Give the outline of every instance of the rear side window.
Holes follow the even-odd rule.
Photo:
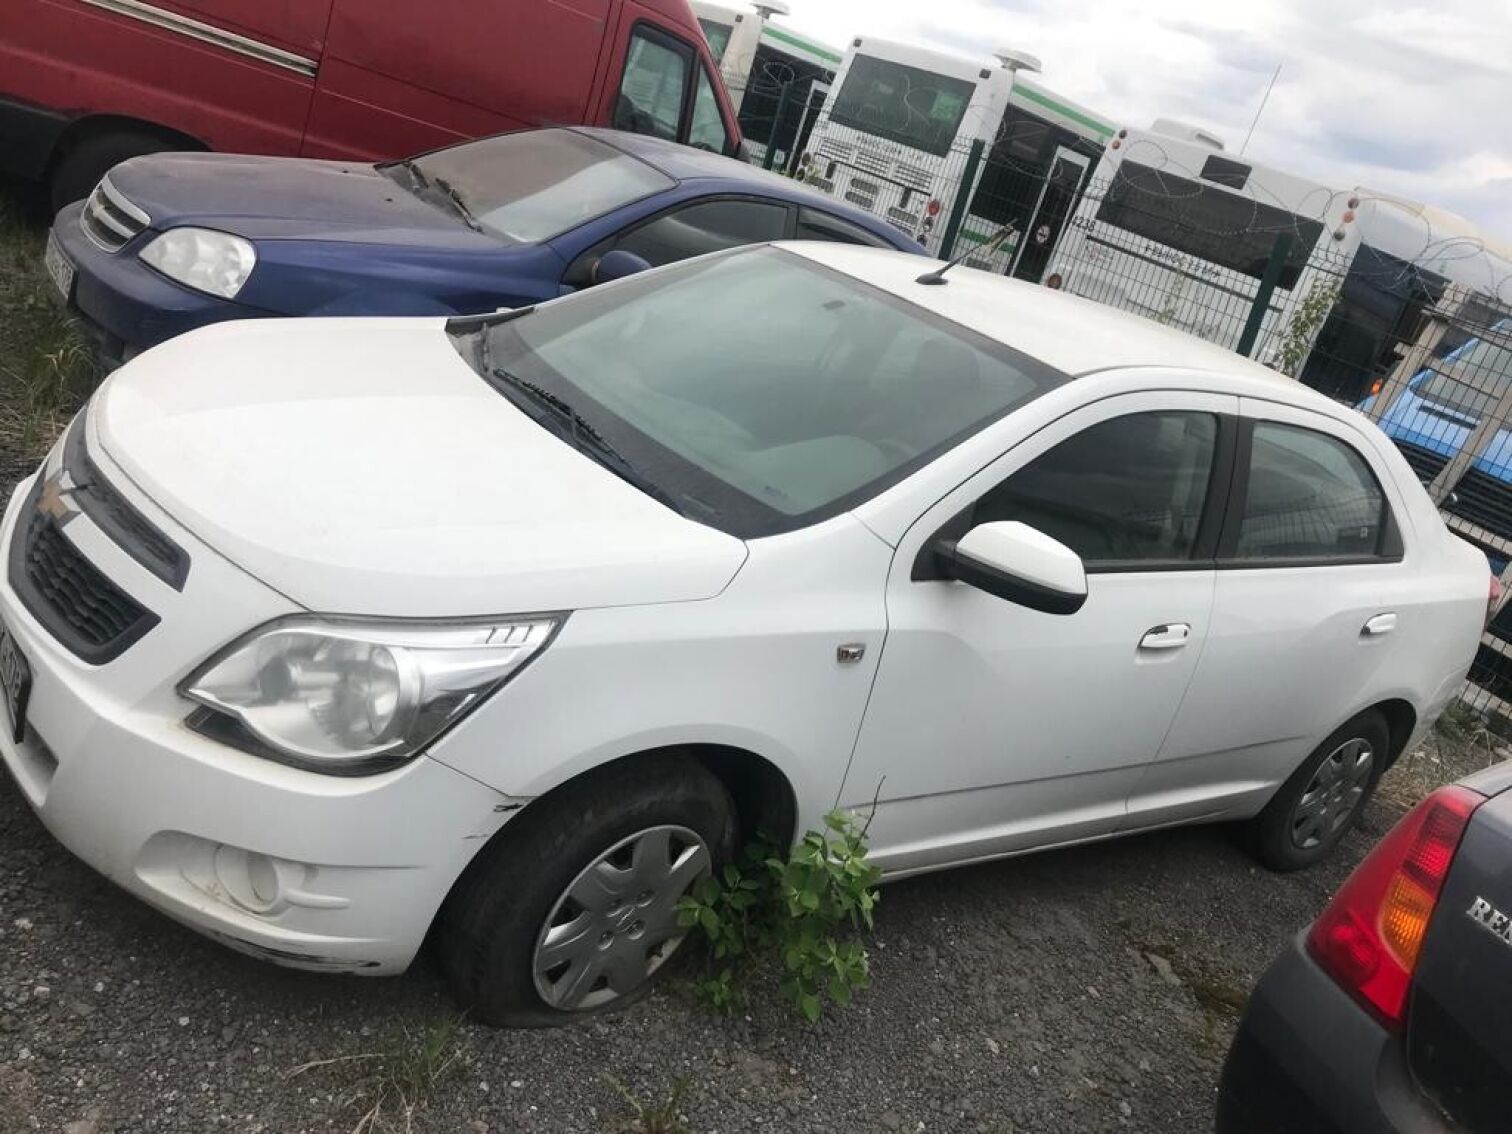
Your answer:
[[[766,202],[732,199],[701,202],[672,212],[627,233],[616,247],[640,255],[655,267],[694,256],[747,244],[783,239],[786,232],[788,210],[785,206]]]
[[[684,110],[693,53],[663,36],[638,28],[632,33],[613,121],[615,128],[677,141]]]
[[[1254,427],[1245,499],[1234,556],[1241,560],[1352,559],[1385,555],[1388,508],[1380,485],[1363,457],[1343,441],[1312,430],[1270,422],[1257,422]]]
[[[804,206],[799,211],[795,238],[801,240],[815,240],[883,248],[895,247],[880,237],[853,223]]]
[[[1021,521],[1069,546],[1088,564],[1190,560],[1192,556],[1209,489],[1219,421],[1210,413],[1172,411],[1134,414],[1105,421],[1076,434],[1020,469],[979,501],[972,518],[974,524],[998,521]]]

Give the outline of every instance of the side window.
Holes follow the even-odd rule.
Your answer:
[[[676,141],[682,119],[693,52],[664,37],[643,29],[636,29],[631,36],[618,99],[613,118],[614,128]]]
[[[712,83],[706,70],[700,66],[698,74],[692,121],[688,142],[690,146],[722,154],[729,150],[729,139]]]
[[[620,239],[615,247],[638,254],[656,267],[698,255],[746,244],[782,239],[786,232],[787,206],[764,202],[741,200],[716,200],[694,204],[667,214],[633,230]]]
[[[1246,495],[1234,556],[1242,560],[1321,558],[1356,558],[1381,554],[1386,530],[1386,504],[1381,488],[1365,460],[1350,445],[1320,432],[1269,422],[1257,422],[1254,427]]]
[[[1013,474],[978,502],[972,518],[974,524],[1008,520],[1022,521],[1071,547],[1090,565],[1113,562],[1185,560],[1191,558],[1208,492],[1218,428],[1217,416],[1206,412],[1164,411],[1128,415],[1099,423],[1064,441]]]
[[[795,239],[826,241],[886,248],[895,247],[880,237],[855,224],[803,206],[799,211]]]

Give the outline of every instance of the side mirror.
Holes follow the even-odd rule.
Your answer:
[[[642,257],[631,252],[617,249],[608,252],[594,262],[589,273],[591,286],[606,283],[633,275],[650,269],[652,265]]]
[[[1003,599],[1045,613],[1064,615],[1075,613],[1085,603],[1088,591],[1085,569],[1080,557],[1065,545],[1034,528],[1015,520],[978,524],[957,541],[941,540],[935,547],[936,559],[945,575]]]

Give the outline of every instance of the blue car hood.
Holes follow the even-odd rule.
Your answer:
[[[413,195],[394,180],[363,163],[193,153],[147,155],[118,165],[109,177],[121,193],[149,214],[154,229],[192,225],[234,233],[254,240],[301,239],[465,249],[498,249],[497,241],[471,230],[457,217]]]

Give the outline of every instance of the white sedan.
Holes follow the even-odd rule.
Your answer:
[[[1181,823],[1244,820],[1260,861],[1287,870],[1321,859],[1353,821],[1380,775],[1458,692],[1487,613],[1486,559],[1450,534],[1392,443],[1355,413],[1216,347],[1068,296],[960,268],[926,284],[918,258],[838,245],[761,246],[691,261],[518,313],[453,320],[316,320],[218,325],[154,349],[113,375],[4,515],[7,579],[0,593],[0,755],[55,837],[125,889],[230,946],[305,969],[402,972],[434,926],[455,989],[479,1019],[553,1023],[632,999],[678,945],[676,899],[758,830],[791,840],[836,804],[871,809],[873,858],[891,877]]]

